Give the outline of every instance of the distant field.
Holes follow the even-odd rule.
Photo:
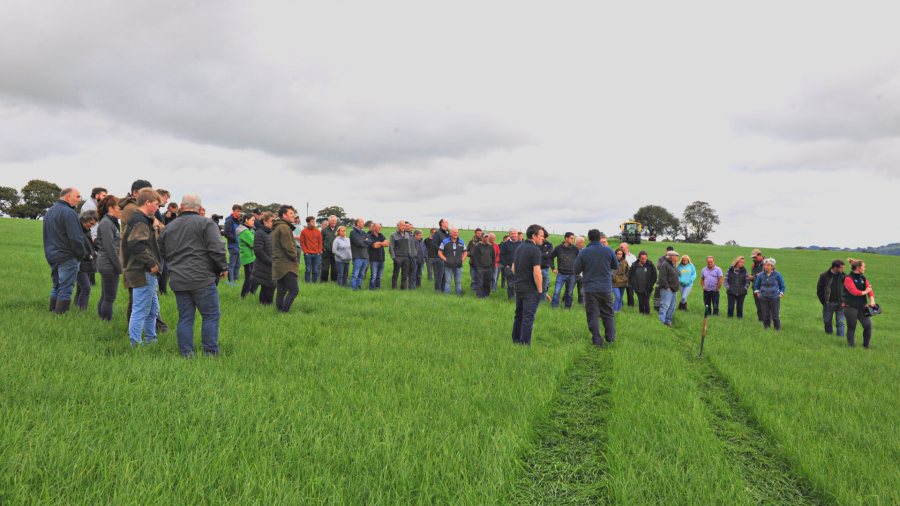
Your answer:
[[[161,297],[163,316],[173,328],[155,347],[133,350],[128,345],[124,316],[127,294],[120,294],[113,324],[99,322],[94,309],[100,287],[92,296],[92,311],[58,317],[45,311],[50,277],[41,249],[40,223],[0,219],[0,348],[0,504],[46,503],[67,504],[315,503],[384,504],[900,504],[900,316],[900,258],[864,254],[883,314],[874,319],[873,350],[848,349],[844,340],[823,334],[814,285],[835,254],[815,251],[770,250],[788,285],[782,308],[783,333],[763,332],[749,299],[745,321],[712,319],[704,359],[696,359],[703,292],[695,288],[691,313],[677,312],[674,330],[627,309],[617,317],[618,341],[612,349],[591,348],[582,308],[568,311],[540,307],[531,349],[511,345],[512,306],[500,291],[487,300],[476,300],[465,285],[466,297],[436,295],[433,290],[352,292],[332,286],[303,285],[293,312],[284,316],[239,297],[239,287],[222,286],[221,358],[184,360],[176,353],[174,297]],[[751,247],[675,246],[701,263],[707,254],[715,254],[724,268],[736,254],[748,255]],[[641,244],[655,261],[666,243]]]

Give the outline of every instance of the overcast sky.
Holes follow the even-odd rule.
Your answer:
[[[770,247],[802,245],[868,246],[900,241],[900,233],[883,219],[896,217],[900,178],[900,36],[891,3],[758,2],[739,4],[720,2],[405,2],[39,1],[0,1],[0,185],[18,187],[38,177],[87,192],[99,185],[121,196],[138,177],[175,194],[200,193],[208,210],[222,213],[237,201],[284,202],[314,211],[336,203],[352,214],[391,224],[402,218],[427,227],[443,216],[458,226],[522,226],[536,221],[554,232],[614,231],[643,204],[660,204],[678,216],[692,200],[709,201],[722,218],[712,240]]]

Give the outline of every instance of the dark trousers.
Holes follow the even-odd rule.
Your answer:
[[[332,251],[325,249],[322,254],[320,281],[326,283],[329,279],[329,275],[331,281],[337,281],[336,260]]]
[[[276,303],[276,307],[279,311],[288,312],[299,292],[298,279],[298,275],[293,272],[289,272],[277,281]]]
[[[507,291],[508,299],[512,299],[516,297],[515,284],[515,275],[512,270],[511,266],[503,266],[504,275],[507,283]]]
[[[274,286],[269,287],[265,286],[260,286],[259,291],[259,303],[263,305],[268,305],[272,304],[276,287]]]
[[[417,287],[416,282],[416,274],[418,267],[418,262],[417,258],[410,257],[408,267],[409,271],[408,288],[410,289],[414,289]]]
[[[392,289],[396,289],[398,284],[398,275],[400,279],[400,290],[406,290],[409,286],[409,279],[410,257],[396,257],[393,262],[392,283]]]
[[[531,341],[535,316],[540,300],[540,295],[536,293],[516,293],[516,304],[514,322],[512,333],[512,341],[516,344],[530,345]]]
[[[113,309],[119,284],[119,275],[114,273],[101,273],[101,296],[98,305],[98,314],[101,320],[111,321],[113,316]]]
[[[88,306],[91,290],[90,273],[83,272],[79,272],[76,279],[76,289],[74,302],[77,307],[82,310],[86,310]]]
[[[475,289],[476,296],[482,298],[490,296],[492,288],[492,284],[493,268],[477,268],[475,271],[475,277],[473,282]]]
[[[600,332],[599,326],[600,320],[602,320],[606,341],[610,343],[615,342],[615,319],[613,307],[614,295],[610,292],[585,292],[585,308],[588,327],[592,335],[592,344],[598,346],[602,345],[603,339]]]
[[[727,303],[728,305],[727,316],[732,318],[735,314],[736,309],[736,315],[738,319],[742,319],[743,315],[743,307],[746,294],[734,295],[736,294],[727,293]]]
[[[433,281],[433,276],[434,262],[438,259],[432,258],[427,258],[426,260],[427,280],[429,281]]]
[[[837,337],[843,337],[845,334],[845,323],[844,308],[842,307],[840,302],[828,302],[823,305],[823,313],[824,329],[827,334],[832,334],[834,331],[834,327],[833,322],[836,322],[837,332]]]
[[[769,328],[772,324],[776,330],[781,330],[780,313],[780,298],[768,299],[770,298],[758,298],[762,314],[762,320],[764,328]]]
[[[248,294],[255,293],[256,289],[256,284],[250,281],[254,263],[250,263],[243,266],[244,274],[244,281],[242,286],[241,295],[242,298]]]
[[[753,298],[756,308],[757,317],[760,322],[764,321],[763,320],[763,313],[762,306],[760,300],[760,298],[754,296]]]
[[[577,301],[578,304],[583,304],[584,302],[583,276],[577,275],[575,283],[576,283]]]
[[[159,279],[159,292],[162,294],[167,294],[169,271],[167,262],[161,262],[161,267]]]
[[[855,334],[858,321],[863,327],[864,348],[869,348],[872,332],[871,318],[863,314],[864,310],[851,307],[845,307],[844,311],[847,327],[847,337],[848,345],[852,347],[855,346]]]
[[[634,291],[629,285],[627,288],[626,286],[627,296],[627,306],[629,307],[633,307],[634,305]]]
[[[436,292],[443,293],[444,287],[444,263],[437,257],[433,265],[434,269],[434,287]]]
[[[410,285],[412,285],[413,280],[415,283],[415,287],[419,289],[422,285],[422,276],[424,265],[423,263],[417,260],[415,265],[415,269],[411,273],[411,278]]]
[[[179,316],[177,327],[177,339],[179,351],[182,356],[191,356],[194,350],[193,341],[193,331],[196,313],[200,313],[202,321],[201,328],[202,347],[205,354],[212,355],[217,355],[219,351],[218,342],[220,311],[218,292],[215,283],[211,283],[207,286],[193,291],[175,291],[176,300]]]
[[[650,315],[650,300],[651,294],[648,292],[643,293],[641,292],[636,292],[637,297],[638,299],[639,313]]]
[[[703,294],[705,307],[710,307],[713,315],[719,315],[720,298],[720,294],[719,290],[711,291],[704,290]]]

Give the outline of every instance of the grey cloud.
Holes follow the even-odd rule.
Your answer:
[[[866,141],[846,140],[822,140],[792,143],[774,152],[752,158],[736,164],[736,168],[741,171],[755,173],[764,172],[803,171],[821,172],[860,171],[869,172],[891,178],[900,178],[900,171],[896,162],[900,157],[900,136],[893,138],[884,138]]]

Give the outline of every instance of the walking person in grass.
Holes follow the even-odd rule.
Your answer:
[[[332,246],[332,250],[335,260],[337,276],[337,284],[341,287],[348,287],[348,279],[351,260],[352,262],[352,249],[350,241],[346,234],[346,226],[339,226],[337,230],[337,235],[334,240]]]
[[[659,320],[668,327],[672,327],[675,308],[675,302],[676,294],[680,286],[678,279],[678,272],[675,267],[678,260],[678,254],[673,250],[669,250],[666,254],[663,260],[660,264],[657,286],[660,296]]]
[[[515,284],[514,290],[516,303],[512,339],[513,343],[530,346],[532,337],[535,316],[542,294],[543,283],[541,269],[541,252],[540,247],[543,241],[543,229],[540,225],[532,224],[526,230],[527,241],[520,241],[512,261],[510,269],[513,276],[509,277],[510,282]]]
[[[870,283],[865,275],[866,265],[862,260],[849,258],[848,262],[851,268],[851,274],[845,277],[842,294],[844,310],[847,322],[847,339],[849,347],[855,347],[855,333],[858,322],[863,328],[863,347],[869,350],[872,333],[871,317],[866,312],[867,307],[876,307],[875,296]]]
[[[119,256],[120,242],[120,228],[119,219],[121,212],[118,206],[118,198],[109,194],[100,203],[98,210],[100,220],[97,229],[97,238],[95,243],[97,250],[97,266],[101,279],[101,294],[98,306],[98,314],[101,320],[111,321],[113,316],[113,309],[117,294],[120,276],[123,271]]]
[[[696,269],[688,255],[683,255],[678,266],[679,275],[680,295],[681,299],[679,304],[678,309],[687,311],[687,302],[697,276]]]
[[[766,258],[763,262],[763,272],[756,276],[754,283],[754,294],[759,303],[762,313],[762,320],[764,328],[768,329],[772,325],[776,331],[781,331],[780,308],[780,302],[785,293],[785,284],[782,275],[775,270],[776,261],[772,258]]]
[[[59,199],[47,212],[43,221],[43,243],[45,258],[51,268],[52,286],[49,303],[49,310],[57,314],[67,313],[71,305],[72,296],[80,268],[81,261],[90,254],[84,241],[84,233],[74,206],[81,200],[80,192],[74,188],[65,188],[60,192]]]
[[[608,344],[614,343],[616,337],[614,307],[613,283],[613,274],[619,267],[619,263],[613,250],[602,244],[600,231],[592,228],[588,233],[589,244],[579,253],[574,266],[574,272],[583,276],[586,315],[588,327],[592,336],[592,345],[599,347],[604,345],[604,338]],[[601,335],[599,323],[602,319],[605,336]],[[620,254],[624,254],[620,249]]]
[[[843,285],[846,277],[844,273],[845,263],[839,259],[835,259],[832,263],[830,268],[820,275],[817,285],[817,296],[823,308],[824,331],[829,335],[833,333],[836,325],[837,337],[844,337],[845,331],[845,318],[843,306]]]
[[[614,310],[615,314],[622,310],[628,279],[629,265],[625,258],[625,252],[621,247],[615,250],[616,259],[618,262],[618,267],[613,274],[613,279],[612,283],[614,296],[615,296]]]
[[[227,277],[229,268],[225,248],[217,226],[211,221],[199,215],[201,200],[197,194],[186,194],[181,201],[181,216],[163,231],[159,240],[160,253],[169,265],[171,289],[174,293],[178,310],[177,337],[179,353],[188,359],[194,355],[194,324],[197,311],[201,316],[201,341],[203,353],[208,356],[217,356],[219,352],[219,338],[220,306],[216,279]],[[240,241],[246,232],[252,234],[255,221],[252,214],[244,215],[243,226],[236,230]],[[245,287],[251,282],[252,269],[245,269]],[[254,236],[250,235],[249,245],[253,248]],[[242,251],[241,260],[247,261]],[[245,242],[240,246],[245,249]]]
[[[278,218],[273,221],[271,238],[273,247],[272,262],[272,277],[276,284],[276,309],[283,313],[289,312],[292,305],[299,292],[298,278],[299,260],[296,244],[293,235],[292,224],[296,215],[296,211],[291,205],[282,205],[278,212]]]
[[[248,294],[255,294],[256,290],[256,286],[252,280],[252,271],[255,260],[254,246],[256,218],[251,214],[248,213],[243,215],[241,224],[236,230],[237,235],[240,248],[240,260],[243,267],[244,277],[244,281],[240,295],[243,300]]]
[[[631,265],[629,271],[629,285],[637,295],[639,311],[640,314],[650,315],[650,299],[657,280],[657,271],[654,265],[649,259],[646,251],[640,251],[637,262]]]
[[[272,274],[273,254],[272,228],[275,217],[273,213],[266,211],[261,214],[259,220],[260,224],[254,237],[254,253],[255,259],[252,274],[252,280],[259,288],[259,304],[264,305],[269,305],[273,303],[276,284]]]
[[[725,284],[728,304],[727,315],[730,318],[735,315],[735,310],[738,319],[742,319],[744,302],[750,283],[750,277],[745,267],[745,258],[739,255],[732,263],[725,275]]]
[[[701,271],[701,276],[704,293],[704,307],[710,307],[712,311],[712,315],[718,316],[720,303],[720,291],[724,282],[724,275],[720,267],[715,264],[715,260],[713,256],[708,256],[706,260],[707,264]]]
[[[76,307],[83,311],[87,309],[91,292],[96,269],[95,256],[96,258],[96,249],[91,234],[98,221],[97,216],[97,212],[93,210],[89,210],[81,213],[79,220],[84,230],[83,238],[88,254],[81,262],[76,284],[75,303]]]
[[[155,343],[157,339],[156,323],[159,312],[159,303],[157,291],[161,257],[154,229],[154,216],[160,202],[159,195],[150,188],[144,188],[138,192],[134,203],[136,207],[127,224],[126,231],[122,238],[122,251],[124,258],[124,274],[126,285],[132,287],[133,305],[129,321],[129,337],[132,346]]]

